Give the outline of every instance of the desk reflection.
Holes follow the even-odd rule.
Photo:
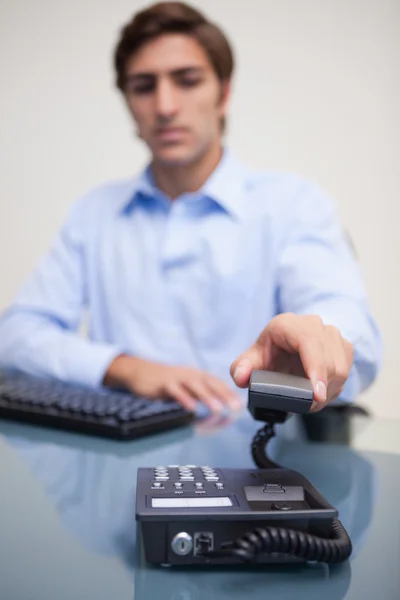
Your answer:
[[[283,466],[294,469],[304,474],[339,512],[339,517],[350,536],[353,544],[353,554],[349,562],[336,566],[317,565],[256,568],[241,567],[175,568],[152,567],[145,564],[137,537],[135,516],[136,472],[139,466],[153,466],[161,464],[203,464],[242,468],[253,467],[250,451],[251,439],[260,425],[246,415],[237,419],[225,421],[222,427],[212,426],[212,434],[206,429],[186,428],[126,443],[119,443],[26,427],[23,434],[10,423],[1,432],[45,490],[48,498],[55,507],[66,530],[94,553],[117,557],[134,579],[132,594],[137,600],[159,597],[166,600],[181,600],[237,598],[266,598],[309,598],[344,599],[351,580],[351,564],[363,545],[371,523],[376,492],[375,471],[368,461],[349,447],[312,444],[285,436],[285,432],[271,444],[270,456]]]

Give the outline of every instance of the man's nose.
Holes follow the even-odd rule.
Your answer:
[[[161,120],[167,120],[172,118],[178,111],[178,95],[177,91],[171,82],[165,81],[159,81],[156,92],[156,107],[157,117]]]

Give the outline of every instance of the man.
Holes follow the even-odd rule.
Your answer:
[[[96,188],[76,203],[52,247],[0,322],[0,359],[1,365],[81,384],[122,387],[150,397],[173,397],[190,410],[200,401],[216,412],[224,405],[236,409],[241,391],[246,388],[252,369],[266,369],[306,375],[313,383],[316,411],[339,396],[350,401],[375,380],[381,355],[380,335],[370,312],[358,266],[343,236],[332,203],[316,186],[292,176],[256,172],[240,163],[222,143],[234,63],[230,46],[222,32],[195,9],[180,3],[160,3],[140,12],[123,29],[115,53],[116,80],[142,139],[152,153],[149,167],[133,180],[110,183]],[[87,340],[77,333],[84,308],[90,316]]]

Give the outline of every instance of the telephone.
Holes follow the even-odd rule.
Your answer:
[[[338,519],[338,511],[326,501],[309,481],[298,472],[280,466],[270,460],[265,449],[274,433],[274,424],[284,422],[289,413],[304,413],[310,410],[313,399],[312,384],[307,378],[265,371],[252,371],[248,392],[248,408],[254,419],[265,422],[252,441],[252,457],[258,469],[227,469],[214,465],[162,465],[151,468],[139,468],[137,475],[136,514],[146,560],[151,563],[174,565],[298,563],[310,562],[339,563],[348,559],[352,551],[351,540]]]

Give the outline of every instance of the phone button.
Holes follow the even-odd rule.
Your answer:
[[[282,503],[274,503],[271,505],[271,509],[273,510],[277,510],[288,511],[292,509],[292,507],[288,504],[284,502],[280,502]]]

